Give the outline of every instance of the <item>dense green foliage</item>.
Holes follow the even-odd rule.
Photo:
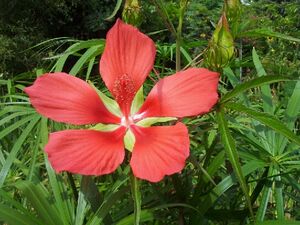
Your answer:
[[[191,142],[191,154],[182,173],[166,177],[159,183],[132,180],[127,160],[114,174],[97,177],[81,176],[67,173],[55,174],[43,150],[50,132],[71,128],[70,125],[57,123],[42,117],[31,107],[28,97],[23,91],[24,87],[30,85],[38,75],[51,71],[63,71],[90,81],[106,94],[107,90],[99,76],[98,63],[105,44],[105,34],[116,18],[122,16],[123,2],[113,19],[107,20],[118,1],[75,0],[7,1],[0,2],[0,199],[0,224],[18,225],[103,224],[137,224],[136,211],[140,209],[140,224],[194,224],[300,224],[300,187],[299,183],[300,167],[299,151],[300,147],[299,129],[300,95],[300,55],[299,51],[300,39],[300,1],[272,1],[260,0],[241,5],[239,1],[224,1],[238,3],[232,11],[224,6],[222,1],[146,0],[139,1],[139,10],[129,12],[141,14],[137,23],[142,31],[146,33],[156,42],[157,54],[155,69],[161,77],[173,74],[177,68],[186,68],[191,66],[206,67],[220,72],[219,102],[209,114],[203,116],[183,119],[189,130]],[[148,93],[158,79],[157,75],[152,71],[144,86],[144,93]],[[217,23],[224,10],[228,22]],[[183,27],[179,22],[183,14]]]

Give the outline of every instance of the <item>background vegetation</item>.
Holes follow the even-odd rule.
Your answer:
[[[201,117],[189,118],[182,121],[189,127],[191,142],[191,155],[182,173],[171,176],[158,183],[140,182],[139,196],[141,200],[140,224],[279,224],[300,224],[300,187],[299,183],[300,167],[299,149],[300,141],[299,135],[300,89],[299,72],[300,64],[299,41],[300,33],[300,2],[262,0],[241,2],[234,0],[219,1],[175,0],[128,1],[127,9],[125,1],[95,0],[50,0],[36,1],[1,0],[0,5],[0,196],[0,223],[13,225],[108,224],[138,224],[134,209],[137,199],[132,199],[129,176],[129,167],[124,163],[114,174],[98,177],[89,177],[65,173],[55,174],[43,151],[49,132],[65,129],[69,125],[59,124],[41,117],[30,105],[28,97],[23,92],[24,87],[30,85],[38,75],[51,71],[63,71],[92,82],[104,92],[105,88],[99,76],[98,63],[105,44],[105,35],[117,17],[121,17],[128,22],[138,26],[156,42],[157,56],[155,67],[161,77],[174,73],[176,69],[192,66],[207,67],[222,73],[219,87],[220,101],[211,113]],[[145,85],[145,93],[149,91],[158,77],[152,72]],[[218,22],[223,12],[229,24]]]

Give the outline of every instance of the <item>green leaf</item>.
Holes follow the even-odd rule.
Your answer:
[[[285,121],[286,126],[290,129],[293,129],[294,125],[300,111],[300,81],[298,81],[295,86],[292,96],[289,99],[287,107],[285,111],[285,118],[284,118],[286,122]],[[279,136],[277,140],[277,145],[279,149],[279,151],[277,152],[281,153],[283,152],[287,144],[287,140],[285,137],[281,136]]]
[[[85,63],[89,60],[93,58],[101,52],[101,46],[94,46],[87,49],[87,50],[79,59],[72,68],[69,74],[74,75],[76,75],[82,68]]]
[[[17,106],[13,105],[15,106],[7,106],[2,110],[0,112],[0,116],[2,116],[6,114],[6,113],[19,112],[23,111],[26,112],[24,111],[30,112],[34,112],[36,111],[32,108],[31,107]]]
[[[235,173],[236,176],[240,184],[246,198],[247,204],[250,212],[253,217],[252,205],[251,202],[247,185],[245,179],[245,177],[242,171],[242,168],[239,162],[239,158],[234,140],[230,133],[224,113],[223,109],[219,109],[221,110],[217,112],[217,119],[221,136],[222,142],[224,146],[227,156],[228,156]]]
[[[255,111],[240,104],[236,103],[228,103],[225,105],[227,109],[228,108],[238,112],[247,114],[247,115],[256,120],[264,124],[272,129],[288,138],[289,140],[294,142],[300,145],[300,138],[290,130],[281,122],[275,118],[271,115],[266,113],[260,112]]]
[[[52,168],[49,163],[48,159],[45,154],[44,160],[45,158],[45,163],[51,189],[54,195],[55,203],[56,208],[57,207],[58,211],[63,222],[63,224],[67,225],[72,223],[74,215],[73,212],[73,208],[74,208],[69,198],[65,197],[63,198],[64,193],[67,193],[67,189],[63,182],[61,175],[57,175]],[[42,136],[41,146],[42,150],[48,141],[48,132],[47,121],[49,121],[45,118],[42,118],[41,123],[41,129],[40,131]]]
[[[231,187],[236,184],[237,180],[235,174],[231,174],[223,179],[223,180],[204,197],[203,196],[203,200],[199,206],[199,211],[205,214],[210,207],[212,207],[219,197],[220,197]],[[242,167],[242,171],[245,177],[246,176],[250,174],[256,170],[265,166],[265,163],[260,163],[256,161],[250,161]]]
[[[105,209],[100,210],[100,209],[108,198],[104,199],[102,192],[100,192],[97,186],[99,184],[97,184],[92,176],[82,176],[80,187],[80,194],[81,192],[85,199],[89,204],[86,209],[86,210],[90,208],[90,210],[94,213],[98,213],[100,214],[98,215],[103,217],[97,219],[99,219],[99,224],[107,225],[112,224],[113,221],[111,216],[109,213],[109,208],[106,212]],[[83,214],[82,216],[88,216]]]
[[[141,210],[140,217],[140,222],[145,222],[154,220],[155,218],[153,213],[152,210]],[[115,224],[117,225],[130,225],[134,224],[134,220],[135,220],[134,214],[132,214],[122,219]]]
[[[108,221],[109,220],[113,221],[110,216],[109,211],[116,201],[120,200],[121,197],[128,191],[128,187],[125,187],[118,190],[121,186],[127,182],[129,178],[126,173],[121,175],[118,180],[114,183],[110,189],[103,198],[91,176],[83,176],[81,183],[81,189],[80,189],[83,193],[86,199],[91,204],[91,208],[95,213],[86,224],[89,225],[96,225],[101,224],[105,222],[105,224],[111,224],[113,223]]]
[[[237,96],[247,90],[264,85],[282,81],[284,81],[293,80],[291,79],[286,77],[280,76],[265,76],[261,77],[255,78],[249,81],[236,85],[236,87],[231,91],[227,93],[221,98],[220,102],[221,104],[227,102],[233,98]]]
[[[275,199],[274,197],[276,206],[277,218],[279,220],[284,220],[284,208],[283,191],[283,187],[282,189],[283,184],[281,180],[281,176],[276,176],[275,179]],[[277,174],[279,172],[278,170]]]
[[[207,171],[208,175],[212,177],[220,168],[223,163],[224,163],[225,159],[225,155],[224,151],[222,151],[218,153],[211,162],[208,166]],[[207,177],[202,178],[207,182],[208,181]]]
[[[6,123],[12,120],[13,119],[17,118],[17,117],[25,115],[34,113],[34,111],[19,111],[21,112],[16,112],[12,114],[6,116],[2,119],[0,121],[0,126],[1,126]]]
[[[110,20],[114,18],[119,10],[122,4],[122,0],[118,0],[114,9],[112,13],[109,17],[105,18],[105,20]]]
[[[38,117],[38,115],[36,114],[32,115],[31,115],[21,119],[11,125],[7,127],[1,131],[0,132],[0,139],[1,139],[10,133],[19,128],[24,124],[28,122],[33,120],[33,119]]]
[[[16,187],[20,190],[21,190],[28,200],[37,213],[40,220],[43,224],[47,225],[51,225],[64,224],[58,212],[53,203],[51,203],[50,196],[46,188],[41,184],[33,184],[32,182],[26,181],[20,181],[16,183]]]
[[[300,111],[300,81],[298,81],[295,86],[292,96],[289,97],[289,99],[287,107],[285,111],[285,117],[287,121],[287,123],[286,124],[289,129],[292,129]]]
[[[240,83],[240,81],[234,73],[230,67],[226,67],[224,68],[223,69],[223,73],[229,80],[229,81],[233,87],[234,87]]]
[[[27,178],[27,180],[32,181],[33,179],[37,168],[39,168],[39,166],[37,162],[38,154],[40,149],[40,145],[42,137],[42,133],[41,131],[44,125],[42,121],[46,119],[47,118],[42,118],[40,121],[39,125],[37,125],[36,136],[35,142],[33,147],[32,149],[32,153],[30,162],[30,166]],[[47,125],[46,126],[47,128]],[[47,133],[48,135],[48,132]]]
[[[89,81],[90,75],[94,66],[96,57],[92,57],[89,61],[89,62],[88,66],[85,80],[87,81],[88,79]]]
[[[271,90],[269,85],[265,85],[261,87],[263,103],[263,107],[264,111],[269,113],[273,114],[273,108],[272,95]],[[253,48],[252,52],[252,56],[253,60],[257,73],[259,77],[264,77],[267,75],[260,60],[259,61],[259,57],[256,52],[255,48]]]
[[[23,214],[15,209],[13,209],[7,206],[0,204],[0,222],[4,222],[10,225],[28,225],[32,224],[39,225],[43,225],[43,223],[42,223],[35,218],[35,216],[29,213],[25,214]]]
[[[84,212],[90,209],[93,213],[97,213],[102,206],[101,206],[104,202],[104,198],[103,193],[99,191],[96,183],[93,177],[91,176],[82,176],[80,186],[80,187],[77,210],[81,208],[81,212],[79,212],[82,216],[78,216],[79,220],[81,217],[81,220],[85,218],[85,216]],[[106,215],[102,212],[103,218],[99,218],[100,223],[105,225],[112,224],[112,219],[110,215],[107,210]],[[81,204],[80,202],[79,200],[81,200]],[[78,205],[82,204],[82,206]],[[76,216],[77,217],[77,213]]]
[[[83,225],[84,223],[84,221],[85,215],[89,207],[88,206],[87,200],[85,198],[84,194],[80,189],[78,196],[76,212],[75,221],[75,225]]]
[[[271,30],[268,28],[259,28],[257,29],[249,30],[236,35],[238,38],[243,37],[274,37],[287,40],[290,41],[300,42],[300,40],[299,38],[295,38],[278,32],[275,32]]]
[[[289,220],[291,221],[285,220],[268,220],[266,221],[255,223],[255,225],[300,225],[300,221],[295,221]]]
[[[84,49],[94,47],[92,46],[97,46],[101,49],[100,50],[98,53],[100,55],[104,48],[105,40],[103,39],[93,39],[91,40],[83,41],[79,41],[68,48],[67,49],[63,54],[56,56],[56,58],[59,57],[56,63],[52,69],[52,70],[55,69],[55,72],[60,72],[62,71],[67,59],[68,59],[69,56],[75,54],[75,53]]]
[[[188,63],[192,63],[193,60],[187,51],[181,46],[180,45],[180,50],[183,55],[186,59]]]
[[[123,197],[124,194],[128,193],[128,187],[124,187],[119,190],[113,192],[108,196],[104,200],[103,202],[97,211],[94,215],[88,222],[86,225],[98,225],[102,223],[105,217],[108,213],[112,206]]]
[[[33,116],[35,117],[30,117],[31,120],[22,133],[18,138],[12,148],[8,156],[5,161],[5,163],[2,167],[0,173],[0,188],[2,187],[13,163],[15,160],[19,151],[20,151],[21,147],[28,136],[40,118],[40,116],[36,115]]]
[[[51,189],[54,195],[55,203],[55,207],[56,207],[63,224],[67,225],[72,223],[74,216],[73,210],[74,210],[73,204],[71,202],[69,197],[62,197],[65,195],[63,194],[68,192],[67,188],[63,182],[61,175],[56,175],[49,163],[46,157],[45,158],[45,162],[49,179]]]

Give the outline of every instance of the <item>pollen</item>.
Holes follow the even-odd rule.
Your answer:
[[[131,77],[127,74],[123,74],[119,76],[118,76],[116,80],[114,81],[113,88],[112,92],[116,100],[119,104],[122,109],[129,112],[131,104],[132,101],[136,93],[136,91],[134,83]]]

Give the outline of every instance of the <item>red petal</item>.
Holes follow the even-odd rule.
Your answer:
[[[93,130],[71,130],[55,132],[50,134],[49,141],[45,148],[50,162],[56,172],[67,171],[84,175],[99,175],[111,173],[121,164],[124,158],[124,152],[123,137],[126,129],[122,127],[112,132],[101,132]]]
[[[163,179],[164,175],[170,175],[179,172],[184,168],[186,159],[189,155],[189,140],[188,131],[185,125],[181,123],[178,123],[174,126],[157,126],[145,128],[142,127],[132,126],[132,131],[134,132],[136,140],[132,155],[130,162],[134,175],[139,178],[153,182],[157,182]]]
[[[141,86],[153,67],[156,49],[154,43],[151,39],[134,27],[126,24],[118,19],[115,24],[108,33],[107,36],[105,49],[100,62],[100,72],[106,85],[116,99],[125,115],[130,112],[131,103],[136,93]]]
[[[182,117],[200,115],[209,112],[210,110],[218,100],[218,95],[217,90],[219,75],[218,73],[203,69],[192,68],[185,71],[180,72],[162,79],[156,84],[147,97],[145,102],[138,113],[138,114],[142,113],[144,117]]]
[[[43,115],[56,121],[78,125],[100,123],[116,123],[120,122],[120,119],[109,112],[105,107],[95,90],[92,89],[87,83],[80,79],[64,73],[56,73],[50,74],[51,73],[38,77],[32,86],[25,88],[25,92],[29,95],[31,103],[38,112]]]

